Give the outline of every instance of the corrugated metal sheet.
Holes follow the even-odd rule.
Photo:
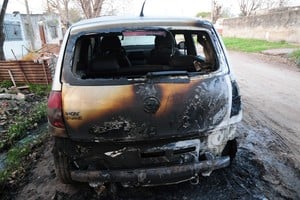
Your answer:
[[[42,61],[45,63],[36,63],[32,61],[0,61],[0,81],[8,80],[12,80],[9,74],[9,70],[10,71],[13,77],[15,82],[18,84],[23,83],[21,84],[26,84],[30,83],[35,84],[50,84],[52,81],[51,72],[46,61]]]

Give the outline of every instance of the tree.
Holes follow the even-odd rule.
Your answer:
[[[69,7],[71,0],[47,0],[47,12],[50,13],[54,11],[58,12],[58,13],[61,17],[62,23],[65,28],[68,28],[70,25],[70,17],[69,13],[70,11]]]
[[[287,5],[289,1],[290,0],[238,0],[238,2],[241,14],[240,12],[241,17],[242,16],[248,16],[254,14],[255,12],[256,11],[260,9],[267,9],[269,10],[275,8],[283,7]]]
[[[211,19],[213,24],[215,24],[217,20],[221,17],[222,11],[222,7],[221,3],[217,0],[212,0],[212,14],[211,18],[213,19]]]
[[[270,1],[265,1],[264,3],[265,5],[263,6],[267,9],[280,8],[281,8],[286,6],[289,2],[289,0],[268,0]]]
[[[278,7],[283,7],[287,6],[287,5],[289,2],[289,0],[279,0],[278,5]]]
[[[82,18],[80,11],[79,12],[78,8],[70,8],[69,11],[69,20],[71,24],[72,24],[81,20]]]
[[[205,19],[210,19],[211,15],[211,12],[201,12],[197,13],[196,17],[201,17]]]
[[[257,10],[261,8],[262,8],[263,4],[263,0],[238,0],[240,10],[241,14],[239,15],[244,16],[248,16],[252,14]]]
[[[88,18],[93,18],[99,16],[102,10],[103,6],[103,4],[105,0],[89,0],[91,1],[83,0],[76,0],[78,4],[82,10],[85,17]]]
[[[129,5],[130,1],[128,0],[116,1],[118,0],[89,0],[91,1],[83,0],[75,0],[75,1],[79,8],[82,12],[85,18],[92,18],[105,15],[114,15],[119,14],[123,12],[124,13],[126,9],[125,6],[128,5]]]
[[[4,26],[4,17],[5,15],[8,2],[8,0],[4,0],[2,6],[1,5],[0,18],[0,60],[5,60],[5,57],[3,48],[5,39]]]

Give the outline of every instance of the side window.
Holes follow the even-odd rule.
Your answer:
[[[207,34],[203,32],[193,32],[189,33],[176,33],[175,38],[176,43],[177,47],[182,55],[190,55],[198,57],[198,58],[204,62],[206,62],[213,63],[211,62],[214,58],[214,54],[212,46]]]
[[[184,34],[176,34],[175,37],[176,44],[179,51],[180,51],[181,55],[188,55],[187,50],[185,39]]]
[[[48,26],[50,33],[52,39],[58,38],[58,36],[57,27],[52,25],[53,26],[49,26],[49,28]]]
[[[93,38],[87,38],[89,37],[85,38],[81,38],[81,39],[77,41],[75,48],[74,56],[73,61],[73,70],[72,70],[77,76],[84,77],[86,74],[86,72],[92,60],[92,52]]]
[[[197,54],[199,53],[199,55],[204,57],[206,63],[211,65],[214,66],[216,61],[216,57],[213,45],[212,44],[211,40],[208,34],[206,33],[199,33],[197,36],[197,40],[196,38],[197,44],[198,44],[202,46],[202,48],[199,48],[199,51],[197,49]]]
[[[216,55],[210,37],[208,33],[203,31],[193,31],[189,32],[176,33],[175,38],[177,47],[182,55],[189,56],[194,56],[200,63],[204,63],[200,65],[204,65],[212,67],[215,67],[216,61]]]
[[[24,39],[22,38],[21,27],[20,22],[5,22],[4,25],[4,30],[3,28],[5,35],[5,40],[10,41],[18,41]]]
[[[198,41],[198,34],[192,34],[192,36],[196,50],[196,52],[197,56],[204,60],[206,60],[206,57],[204,52],[204,48]]]
[[[184,42],[185,41],[184,36],[184,34],[176,34],[175,37],[176,42],[177,46],[180,42]]]

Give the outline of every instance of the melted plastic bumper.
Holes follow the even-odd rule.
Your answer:
[[[74,181],[83,182],[99,182],[104,183],[111,182],[119,182],[125,186],[148,186],[169,184],[173,184],[194,179],[194,178],[198,177],[198,174],[210,172],[216,169],[227,167],[230,163],[230,159],[229,156],[224,156],[216,158],[212,160],[207,160],[195,163],[186,164],[160,167],[150,168],[118,170],[103,170],[99,171],[81,170],[72,171],[71,176]]]

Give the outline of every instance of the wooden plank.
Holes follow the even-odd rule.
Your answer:
[[[42,75],[40,76],[30,76],[26,79],[28,80],[37,79],[44,79],[46,78]],[[17,76],[13,75],[14,78],[17,83],[19,79],[26,80],[23,76]],[[10,76],[7,76],[3,77],[5,76],[0,76],[0,78],[5,80],[9,80],[11,79]],[[49,80],[53,79],[49,76],[48,79]]]
[[[33,73],[35,74],[30,74],[26,76],[28,77],[39,77],[43,76],[44,78],[44,73]],[[21,74],[19,73],[16,73],[12,72],[14,77],[25,77]],[[6,77],[7,78],[8,77],[9,79],[9,74],[5,74],[7,75],[0,75],[0,77]],[[51,77],[51,75],[49,74],[47,74],[47,77]]]
[[[45,73],[44,72],[40,71],[38,72],[34,72],[30,71],[32,72],[25,72],[26,74],[26,76],[36,75],[34,74],[39,75],[44,75]],[[15,75],[23,75],[23,73],[17,71],[9,70]],[[6,73],[1,73],[0,71],[0,76],[3,75],[5,75],[6,74],[7,76],[7,70]],[[46,72],[47,75],[50,76],[52,75],[48,72]]]
[[[14,78],[10,70],[8,70],[9,75],[11,80],[12,81],[14,86],[16,87],[15,79]]]
[[[21,67],[25,70],[26,69],[39,69],[43,67],[40,65],[35,66],[29,65],[25,66],[23,66]],[[8,69],[6,68],[14,69],[18,69],[18,65],[12,65],[10,66],[4,66],[0,67],[0,69]]]
[[[29,65],[27,66],[22,66],[22,67],[24,70],[29,69],[42,69],[42,65],[35,66]],[[18,66],[17,65],[14,65],[10,66],[0,67],[0,69],[9,69],[7,68],[12,69],[18,69]]]

